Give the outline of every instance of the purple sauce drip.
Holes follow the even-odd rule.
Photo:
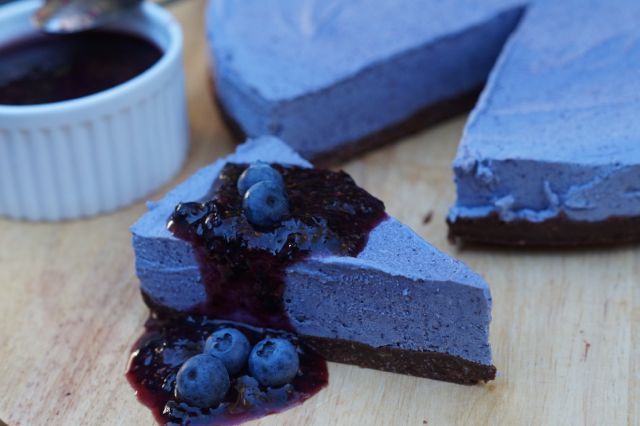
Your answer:
[[[151,408],[159,422],[206,424],[222,424],[235,423],[286,409],[307,399],[326,386],[328,378],[325,361],[297,339],[284,307],[285,270],[288,266],[312,254],[355,256],[365,247],[370,231],[386,217],[383,203],[356,185],[347,173],[273,165],[283,176],[290,207],[289,215],[273,229],[257,230],[246,219],[242,211],[242,199],[236,188],[237,180],[248,165],[226,164],[205,201],[180,204],[169,220],[168,227],[177,237],[190,242],[194,248],[207,294],[207,301],[186,316],[180,315],[151,320],[147,327],[147,333],[140,339],[132,356],[128,376],[143,403]],[[296,342],[301,353],[301,374],[285,389],[267,391],[264,387],[256,390],[241,379],[234,379],[236,390],[229,393],[226,400],[220,407],[204,412],[174,400],[172,393],[176,373],[183,361],[201,351],[204,340],[222,321],[233,321],[255,343],[263,336],[284,333]],[[262,394],[255,404],[240,404],[243,393]]]
[[[152,42],[138,36],[119,32],[89,31],[76,34],[59,35],[35,34],[15,41],[0,48],[0,105],[31,105],[63,101],[77,98],[103,91],[125,82],[142,73],[158,61],[162,55],[162,51]]]
[[[157,422],[164,424],[219,425],[234,424],[281,411],[304,402],[328,384],[328,374],[325,360],[299,342],[296,335],[278,330],[263,329],[239,324],[207,319],[201,316],[185,316],[179,318],[165,319],[151,318],[146,325],[147,331],[135,345],[136,349],[131,358],[127,377],[132,386],[137,390],[139,401],[151,408]],[[220,406],[210,409],[200,409],[176,400],[173,394],[177,372],[182,364],[191,357],[202,352],[206,338],[214,331],[226,327],[235,327],[245,334],[252,346],[267,336],[286,338],[299,347],[300,363],[299,374],[292,383],[279,388],[271,389],[258,386],[245,369],[232,379],[232,388]]]

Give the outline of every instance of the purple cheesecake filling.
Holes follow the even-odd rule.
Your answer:
[[[430,350],[464,358],[485,365],[491,365],[491,352],[488,340],[491,315],[491,294],[486,282],[461,262],[446,255],[426,242],[407,227],[390,217],[380,222],[370,233],[364,248],[356,257],[342,256],[312,255],[287,268],[284,301],[288,317],[298,334],[358,342],[375,348],[388,347],[411,350]],[[174,312],[190,312],[207,301],[207,293],[193,247],[188,242],[177,238],[165,228],[167,219],[180,201],[204,199],[211,189],[211,185],[227,162],[248,163],[259,160],[287,165],[310,167],[308,163],[281,141],[272,137],[264,137],[242,144],[234,154],[202,169],[159,201],[149,205],[150,209],[132,228],[137,271],[143,296],[152,308]]]
[[[488,338],[491,306],[490,292],[483,279],[460,262],[435,249],[412,231],[384,213],[382,203],[356,186],[347,175],[310,169],[309,164],[277,138],[265,137],[242,144],[235,153],[199,171],[156,203],[149,204],[150,210],[132,228],[137,271],[144,299],[157,315],[172,317],[190,315],[195,322],[205,313],[224,319],[278,328],[299,336],[305,353],[312,353],[309,346],[329,359],[378,369],[469,384],[493,379],[495,375]],[[291,214],[272,232],[256,233],[240,214],[235,182],[244,165],[258,160],[269,162],[284,174],[291,203]],[[180,202],[199,199],[189,215],[181,215],[171,228],[180,238],[167,229],[167,221]],[[251,290],[234,300],[226,290],[235,282],[235,288]],[[290,172],[317,184],[305,186],[297,179],[285,177]],[[205,222],[219,223],[214,230],[205,230]],[[294,403],[312,395],[308,389]],[[149,403],[144,391],[139,392],[142,402]],[[151,345],[160,351],[162,339]],[[232,253],[222,253],[219,248],[232,248]],[[240,271],[234,271],[233,265],[240,265]],[[237,304],[241,298],[248,306]]]
[[[242,197],[237,188],[238,179],[249,165],[228,163],[224,166],[204,200],[178,204],[167,224],[168,229],[177,237],[187,242],[193,247],[207,295],[205,302],[195,306],[185,315],[166,315],[160,320],[150,321],[132,356],[128,378],[139,394],[141,401],[150,407],[160,422],[219,424],[259,417],[300,403],[319,391],[327,384],[326,361],[298,340],[285,308],[285,269],[310,255],[356,256],[365,246],[370,231],[386,216],[383,203],[356,185],[347,173],[326,171],[296,166],[272,166],[282,175],[290,206],[287,217],[271,229],[258,229],[249,222],[243,211]],[[234,389],[220,406],[205,410],[190,406],[173,397],[177,370],[189,357],[201,352],[204,340],[219,324],[221,320],[232,321],[250,336],[253,344],[267,336],[285,335],[296,343],[302,359],[302,366],[294,382],[281,388],[260,387],[246,373],[233,380]],[[246,393],[260,395],[247,403]]]
[[[581,0],[534,1],[502,53],[481,98],[467,123],[454,163],[457,199],[448,216],[454,236],[457,224],[475,223],[471,232],[463,231],[463,238],[487,243],[564,245],[635,240],[615,227],[615,222],[628,220],[629,228],[640,215],[640,122],[637,117],[640,106],[640,50],[638,42],[638,21],[640,17],[640,3],[636,0],[619,0],[613,8],[611,2],[603,0],[589,2],[588,8]],[[514,231],[501,238],[495,235],[509,228]],[[630,236],[637,234],[631,230],[626,234]]]

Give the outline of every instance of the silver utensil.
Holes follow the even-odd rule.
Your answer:
[[[42,31],[50,33],[70,33],[88,30],[96,27],[116,18],[122,14],[127,12],[141,4],[143,0],[47,0],[42,7],[37,10],[33,17],[34,24]]]

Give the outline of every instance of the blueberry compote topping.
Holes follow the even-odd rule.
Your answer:
[[[203,316],[185,316],[162,320],[154,316],[146,323],[147,331],[138,342],[131,359],[127,376],[130,382],[137,390],[139,400],[151,408],[158,422],[165,424],[196,425],[216,425],[235,424],[280,411],[301,403],[315,394],[327,384],[328,376],[325,360],[300,343],[295,334],[278,330],[267,329],[208,319]],[[230,390],[221,404],[208,408],[199,408],[178,400],[174,395],[177,373],[181,366],[190,358],[203,352],[207,338],[214,332],[225,327],[232,327],[241,331],[253,346],[266,337],[287,339],[297,345],[300,362],[298,373],[291,383],[278,387],[263,387],[250,374],[246,365],[232,377]]]
[[[56,35],[36,33],[0,47],[0,105],[29,105],[63,101],[77,98],[100,92],[125,82],[140,74],[149,68],[161,58],[162,52],[153,42],[135,35],[111,31],[94,30],[75,34]]]
[[[178,205],[168,224],[169,228],[176,236],[191,242],[196,250],[208,296],[207,304],[199,307],[198,312],[220,319],[226,319],[264,327],[292,330],[286,312],[283,299],[284,283],[284,271],[287,265],[300,260],[311,253],[356,256],[365,246],[369,233],[385,216],[383,203],[356,185],[347,173],[296,167],[272,166],[283,175],[285,188],[289,203],[289,213],[282,221],[268,229],[260,229],[250,223],[243,212],[242,197],[237,188],[237,180],[248,165],[226,164],[205,202],[185,203]]]
[[[286,267],[311,255],[356,256],[365,247],[370,231],[386,216],[383,203],[356,185],[347,173],[289,166],[271,165],[284,179],[263,178],[280,186],[288,204],[267,227],[247,220],[245,196],[252,191],[244,187],[244,194],[239,190],[238,179],[249,165],[228,163],[222,170],[204,201],[180,203],[168,221],[168,227],[177,237],[189,242],[194,248],[207,294],[207,301],[190,312],[179,315],[154,314],[131,359],[128,376],[142,401],[151,408],[159,421],[167,423],[212,425],[235,423],[282,410],[306,400],[327,384],[326,363],[297,337],[287,315],[286,304],[292,302],[283,300]],[[299,355],[299,370],[290,384],[270,387],[263,384],[284,377],[290,377],[287,371],[273,372],[266,366],[259,375],[263,383],[251,376],[251,369],[246,364],[241,372],[231,377],[231,390],[220,405],[205,409],[190,406],[174,396],[176,374],[186,360],[204,350],[206,340],[212,332],[229,325],[230,321],[248,337],[252,347],[265,338],[277,339],[284,338],[293,343]],[[287,349],[268,346],[262,350],[260,360],[250,358],[254,376],[257,371],[257,362],[288,358],[286,352],[270,354],[265,351]]]

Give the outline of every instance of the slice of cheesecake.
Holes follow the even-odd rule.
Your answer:
[[[216,95],[233,128],[247,136],[275,135],[285,141],[305,158],[317,162],[333,162],[405,135],[470,109],[487,77],[505,41],[519,20],[526,0],[311,0],[211,0],[206,13],[208,42],[215,71]]]
[[[467,384],[494,379],[496,370],[492,364],[489,337],[491,298],[489,288],[482,278],[460,262],[435,249],[412,231],[380,210],[382,214],[370,222],[372,228],[355,246],[354,256],[339,254],[335,251],[317,250],[286,264],[282,279],[283,289],[279,296],[287,328],[296,333],[308,344],[329,360],[389,371]],[[150,210],[132,228],[137,271],[144,300],[156,312],[211,313],[208,307],[218,304],[217,314],[228,320],[247,319],[253,325],[273,327],[274,323],[262,324],[257,316],[239,314],[227,308],[235,305],[241,309],[265,298],[232,287],[226,289],[244,300],[235,300],[233,294],[212,293],[211,286],[224,279],[206,263],[214,262],[193,243],[177,237],[166,228],[179,203],[207,199],[211,196],[212,184],[222,179],[221,172],[238,164],[249,164],[258,160],[307,171],[310,165],[281,141],[272,137],[263,137],[240,145],[235,153],[202,169],[159,201],[150,205]],[[355,208],[372,213],[372,207],[384,205],[355,185],[347,175],[328,172],[330,177],[339,179],[366,196],[369,204],[359,203]],[[360,226],[355,216],[352,223],[344,220],[342,226]],[[291,197],[292,209],[306,207]],[[227,235],[230,247],[237,241],[233,233]],[[331,246],[331,238],[322,235],[324,245]],[[328,207],[345,208],[329,199]],[[252,236],[259,239],[268,234],[256,231]],[[223,245],[211,250],[232,250]]]
[[[570,245],[640,241],[640,127],[638,119],[640,108],[640,48],[638,25],[640,18],[640,1],[634,0],[606,1],[542,0],[534,2],[503,52],[481,99],[468,122],[454,164],[458,198],[449,216],[451,236],[463,240],[512,245]]]

